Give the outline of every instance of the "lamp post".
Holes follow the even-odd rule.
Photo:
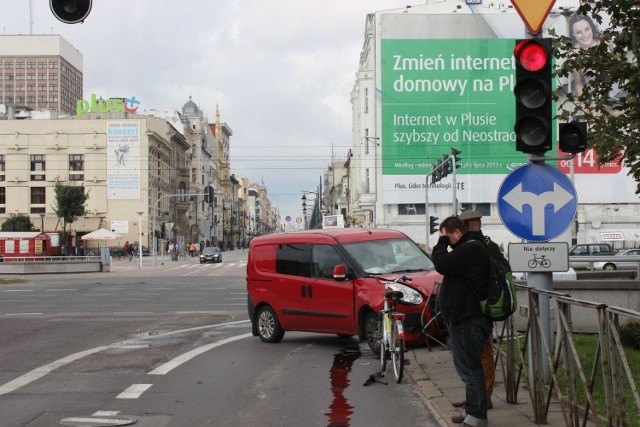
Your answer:
[[[41,219],[41,232],[44,232],[44,221],[45,215],[46,214],[42,213],[39,215]]]
[[[139,211],[137,212],[138,216],[139,240],[138,241],[139,261],[139,269],[143,268],[142,267],[142,237],[142,225],[141,223],[142,219],[143,211]]]

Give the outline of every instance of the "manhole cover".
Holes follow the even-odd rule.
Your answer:
[[[79,427],[100,427],[123,426],[134,424],[137,420],[135,418],[124,416],[94,416],[90,417],[71,417],[60,420],[59,423],[64,426]]]

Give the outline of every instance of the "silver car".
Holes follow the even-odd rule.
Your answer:
[[[593,263],[595,270],[607,270],[611,271],[616,270],[636,270],[638,267],[638,262],[634,262],[628,261],[627,262],[620,260],[621,261],[596,262]],[[636,256],[640,255],[640,249],[628,249],[617,252],[614,257]]]

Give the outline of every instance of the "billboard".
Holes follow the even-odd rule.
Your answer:
[[[382,37],[380,45],[381,130],[381,168],[384,204],[400,204],[423,203],[425,199],[426,174],[430,172],[433,164],[450,153],[452,148],[462,151],[460,165],[456,177],[456,191],[459,202],[478,203],[495,203],[498,189],[507,174],[528,162],[528,155],[515,151],[515,99],[513,94],[515,66],[513,55],[515,38],[461,38],[439,39]],[[547,164],[558,167],[567,174],[572,169],[580,203],[624,203],[637,201],[634,181],[627,174],[628,170],[613,162],[599,167],[593,149],[577,155],[573,162],[566,160],[548,160]],[[437,203],[451,203],[453,182],[450,176],[433,185],[429,184],[429,201]],[[553,157],[557,153],[557,133],[554,125],[554,149],[546,154]],[[616,187],[616,192],[608,191],[606,187]]]
[[[140,123],[137,121],[112,121],[106,123],[107,129],[107,198],[112,200],[115,199],[140,199],[140,170],[141,146]]]

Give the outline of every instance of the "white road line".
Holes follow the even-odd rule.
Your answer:
[[[94,348],[73,354],[37,368],[19,377],[0,386],[0,396],[7,394],[44,376],[56,369],[86,356],[103,351],[108,349],[115,348],[139,342],[140,336],[129,340],[117,342],[107,345]],[[151,338],[165,337],[186,332],[223,327],[233,326],[249,322],[249,320],[244,320],[240,321],[236,321],[219,324],[199,326],[191,328],[181,329],[155,335]],[[70,313],[67,315],[74,315],[74,313]]]
[[[164,375],[182,364],[199,355],[209,350],[240,339],[251,337],[251,333],[241,335],[232,337],[210,344],[200,347],[179,356],[161,365],[149,373],[149,375]]]
[[[128,388],[121,393],[115,398],[119,399],[137,399],[143,393],[150,388],[154,384],[133,384]]]
[[[76,353],[35,369],[1,386],[0,387],[0,396],[11,392],[40,378],[46,375],[55,369],[91,354],[93,354],[110,348],[112,346],[103,346]]]
[[[91,416],[97,416],[95,417],[102,416],[113,416],[117,415],[122,411],[97,411]]]
[[[6,289],[5,292],[34,292],[34,290],[30,290],[26,289],[25,290],[21,289]]]
[[[7,313],[3,315],[6,316],[18,316],[35,315],[41,315],[44,313],[39,313],[33,312],[31,313]]]

